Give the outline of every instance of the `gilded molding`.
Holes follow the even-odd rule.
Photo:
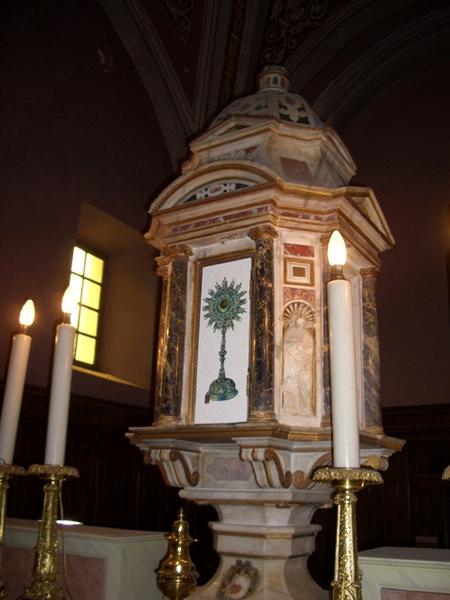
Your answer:
[[[157,266],[157,275],[161,277],[164,280],[168,279],[171,273],[172,264],[175,259],[184,260],[188,260],[193,254],[192,248],[187,244],[177,244],[166,246],[162,249],[160,256],[155,258]]]
[[[0,464],[0,476],[4,476],[8,477],[10,476],[25,475],[26,473],[25,469],[23,467],[14,465],[6,464]]]
[[[302,469],[291,470],[290,466],[291,458],[291,453],[271,447],[261,447],[241,446],[240,455],[241,460],[250,462],[255,478],[256,483],[260,488],[281,489],[287,489],[293,487],[297,489],[304,489],[311,485],[311,481]]]
[[[312,429],[308,428],[293,427],[265,420],[267,421],[226,424],[216,424],[184,425],[180,427],[179,422],[166,423],[159,426],[139,427],[133,427],[128,435],[132,444],[139,446],[145,445],[149,439],[155,440],[200,441],[215,441],[222,440],[226,442],[243,438],[271,437],[282,440],[302,442],[331,442],[331,428]],[[360,433],[360,442],[375,448],[384,448],[395,451],[401,451],[406,441],[396,438],[364,431]]]
[[[270,487],[276,487],[280,486],[283,488],[289,488],[292,482],[292,475],[291,471],[285,468],[281,456],[272,447],[264,450],[264,466],[266,474]],[[275,484],[273,474],[276,474],[277,479]],[[274,468],[272,470],[272,462]]]
[[[375,267],[366,267],[368,268],[363,268],[359,270],[359,274],[364,278],[372,278],[376,279],[377,278],[379,273],[379,269]]]
[[[153,464],[158,466],[167,485],[174,487],[195,487],[199,484],[200,478],[199,469],[199,454],[195,452],[173,448],[150,448],[147,458],[148,464]]]
[[[313,480],[319,482],[326,482],[335,486],[340,484],[347,485],[350,481],[351,485],[356,487],[357,490],[369,485],[383,484],[383,480],[381,474],[375,470],[367,468],[349,468],[327,467],[321,467],[316,470],[313,476]]]
[[[32,464],[27,470],[27,475],[31,475],[41,477],[47,479],[53,477],[57,479],[62,480],[68,478],[79,478],[79,472],[77,468],[63,465],[37,464]]]
[[[155,421],[153,424],[154,427],[160,427],[175,426],[180,425],[182,421],[181,416],[165,415],[160,415],[158,421]]]
[[[276,418],[275,414],[273,410],[253,410],[249,415],[248,421],[251,422],[258,423],[276,422]]]
[[[278,232],[273,226],[269,225],[261,225],[251,228],[248,232],[248,237],[256,242],[261,239],[270,239],[274,240],[279,236]]]
[[[361,465],[363,467],[373,469],[377,471],[387,471],[389,464],[388,459],[382,456],[376,455],[370,455],[364,459]]]

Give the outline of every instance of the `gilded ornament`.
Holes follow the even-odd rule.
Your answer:
[[[327,482],[334,487],[333,499],[337,507],[337,526],[335,556],[335,568],[334,579],[331,586],[333,600],[362,600],[361,581],[361,573],[358,566],[357,549],[356,506],[356,492],[368,485],[381,484],[383,480],[380,474],[375,470],[364,468],[349,468],[321,467],[316,470],[312,478],[315,482]]]
[[[30,465],[27,474],[38,476],[46,480],[44,487],[44,498],[42,515],[39,527],[38,537],[34,560],[31,585],[25,588],[25,592],[18,600],[64,600],[65,596],[64,592],[56,581],[58,569],[57,554],[58,549],[57,528],[57,523],[60,493],[63,480],[67,478],[75,478],[79,476],[78,470],[73,467],[54,465]]]
[[[158,586],[162,593],[170,600],[182,600],[188,596],[195,587],[198,576],[195,566],[190,557],[189,550],[190,545],[194,540],[189,533],[189,524],[184,518],[184,511],[180,508],[177,520],[173,523],[172,532],[166,535],[168,542],[168,550],[157,571],[157,580]]]

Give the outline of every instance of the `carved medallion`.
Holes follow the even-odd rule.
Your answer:
[[[251,596],[256,589],[259,577],[257,568],[253,567],[251,561],[242,561],[238,560],[235,565],[229,568],[224,577],[216,596],[216,600],[243,600]]]

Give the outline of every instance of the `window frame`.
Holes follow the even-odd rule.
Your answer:
[[[76,327],[76,335],[74,345],[73,363],[82,368],[99,371],[99,360],[102,332],[102,308],[104,304],[105,282],[105,276],[107,268],[107,261],[104,254],[85,244],[76,241],[72,251],[72,261],[75,248],[78,248],[90,255],[103,261],[102,278],[100,282],[94,280],[73,271],[71,261],[70,268],[70,276],[74,275],[82,277],[83,282],[87,280],[100,286],[100,297],[98,310],[82,303],[80,298],[79,304],[80,310],[78,314],[78,321]],[[80,315],[82,306],[98,313],[96,337],[85,333],[80,333],[78,327],[80,319]],[[82,335],[91,338],[95,340],[94,359],[92,363],[85,362],[76,359],[76,352],[78,341],[78,335]]]

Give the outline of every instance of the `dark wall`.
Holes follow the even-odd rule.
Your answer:
[[[447,257],[449,250],[448,212],[450,204],[450,135],[450,115],[448,108],[450,93],[450,60],[416,72],[415,76],[400,80],[382,95],[372,99],[361,113],[341,133],[357,165],[356,182],[373,187],[396,242],[394,248],[382,255],[382,266],[378,283],[378,304],[382,382],[381,401],[385,406],[446,403],[450,402],[450,337]]]
[[[17,328],[17,313],[27,296],[35,299],[38,319],[32,329],[33,342],[27,383],[48,386],[54,328],[59,316],[61,295],[66,286],[72,248],[79,236],[78,223],[81,202],[87,202],[141,233],[147,229],[147,208],[157,191],[174,178],[162,135],[146,91],[100,3],[90,0],[44,1],[6,0],[0,5],[1,73],[0,107],[2,144],[0,150],[0,274],[2,281],[0,300],[0,379],[4,377],[9,351],[10,336]],[[379,280],[379,308],[382,369],[382,402],[386,405],[449,403],[449,335],[446,255],[448,251],[447,215],[449,198],[448,166],[449,146],[449,61],[417,72],[366,103],[365,108],[339,129],[359,168],[356,182],[373,187],[397,242],[395,248],[383,256],[383,266]],[[111,384],[94,396],[107,399],[113,391]],[[85,380],[79,392],[94,394]]]
[[[81,201],[88,202],[141,233],[146,230],[148,205],[156,190],[171,173],[158,124],[151,110],[145,90],[101,6],[92,1],[70,0],[63,2],[31,2],[24,0],[5,0],[0,6],[0,69],[2,81],[0,96],[1,131],[0,166],[0,272],[2,283],[0,298],[0,379],[5,372],[11,335],[17,328],[18,311],[27,297],[34,298],[38,317],[32,329],[33,341],[27,382],[46,387],[49,374],[55,322],[59,319],[61,295],[67,285],[72,249],[78,237],[78,222]]]

